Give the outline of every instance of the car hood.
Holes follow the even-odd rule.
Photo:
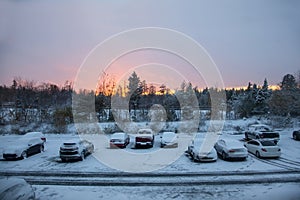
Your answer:
[[[12,145],[8,147],[6,147],[3,151],[3,153],[16,153],[25,149],[28,147],[26,144],[16,144]]]
[[[199,150],[195,150],[196,154],[200,155],[201,156],[212,156],[217,154],[215,149],[213,148],[208,152],[201,152],[199,147]]]
[[[162,142],[168,142],[166,143],[176,142],[176,137],[163,137],[162,140]]]

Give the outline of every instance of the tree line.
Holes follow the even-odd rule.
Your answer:
[[[254,115],[259,115],[300,116],[300,84],[299,77],[291,74],[286,74],[282,79],[277,90],[270,89],[266,78],[261,86],[255,83],[249,83],[247,88],[243,89],[228,89],[208,88],[200,89],[189,82],[183,81],[178,89],[172,90],[164,84],[159,86],[149,85],[134,72],[128,79],[128,84],[116,88],[115,82],[110,79],[104,80],[99,85],[99,89],[95,91],[86,90],[74,91],[73,89],[72,82],[68,81],[62,86],[50,83],[37,84],[33,81],[25,80],[21,78],[15,78],[10,86],[4,85],[0,86],[0,124],[40,122],[52,123],[60,127],[73,122],[72,107],[72,95],[81,95],[83,98],[89,96],[95,98],[95,109],[99,121],[114,121],[114,117],[111,111],[112,103],[121,108],[129,108],[129,112],[133,121],[145,121],[149,120],[149,109],[154,105],[158,104],[162,105],[165,109],[168,121],[173,121],[180,120],[178,113],[182,106],[178,98],[180,96],[189,104],[198,107],[190,109],[211,110],[211,101],[210,94],[223,92],[227,95],[224,103],[227,117],[232,118],[237,118],[250,117]],[[121,104],[125,102],[129,102],[126,106]],[[193,100],[192,96],[196,96]]]

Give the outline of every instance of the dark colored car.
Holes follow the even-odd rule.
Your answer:
[[[292,136],[294,140],[300,140],[300,130],[296,130],[295,132],[294,130]]]
[[[252,139],[265,140],[269,140],[274,141],[275,145],[276,144],[279,142],[280,138],[280,134],[277,132],[273,130],[268,126],[263,124],[257,124],[249,126],[249,128],[245,133],[245,139],[248,140]]]
[[[66,142],[65,142],[61,145],[59,153],[60,155],[60,157],[63,162],[65,161],[77,159],[84,160],[86,156],[94,152],[94,145],[90,142],[86,140],[76,139],[78,140],[73,140]]]
[[[135,146],[136,148],[141,147],[153,147],[154,143],[154,135],[152,130],[150,129],[140,129],[139,131],[138,129],[137,135],[135,137]]]
[[[15,143],[9,147],[3,150],[3,158],[7,160],[18,159],[23,159],[27,158],[27,157],[41,152],[44,151],[44,142],[39,138],[41,137],[31,137],[27,138],[21,138],[15,141]]]

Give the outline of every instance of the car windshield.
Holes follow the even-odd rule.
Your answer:
[[[261,141],[262,146],[276,146],[276,144],[272,141]]]
[[[111,138],[112,139],[123,139],[125,135],[124,133],[116,133],[112,135]]]
[[[175,133],[169,132],[164,132],[163,135],[164,138],[174,138],[176,136]]]
[[[138,133],[139,134],[150,134],[153,132],[151,130],[145,129],[141,129],[143,130],[139,130]]]
[[[65,142],[64,145],[76,145],[76,143],[74,142]]]

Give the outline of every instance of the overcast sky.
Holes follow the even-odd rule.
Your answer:
[[[176,30],[190,36],[205,48],[219,68],[226,87],[230,87],[246,85],[249,81],[261,84],[266,77],[270,84],[278,84],[286,73],[294,73],[300,70],[300,1],[294,0],[209,1],[176,1],[172,0],[166,1],[128,1],[124,0],[108,1],[58,1],[48,0],[40,1],[30,0],[26,1],[16,0],[7,1],[1,0],[0,6],[0,84],[11,85],[13,77],[19,77],[40,82],[53,82],[61,85],[67,80],[73,80],[79,67],[89,52],[98,44],[113,35],[129,29],[143,27],[162,27]]]

